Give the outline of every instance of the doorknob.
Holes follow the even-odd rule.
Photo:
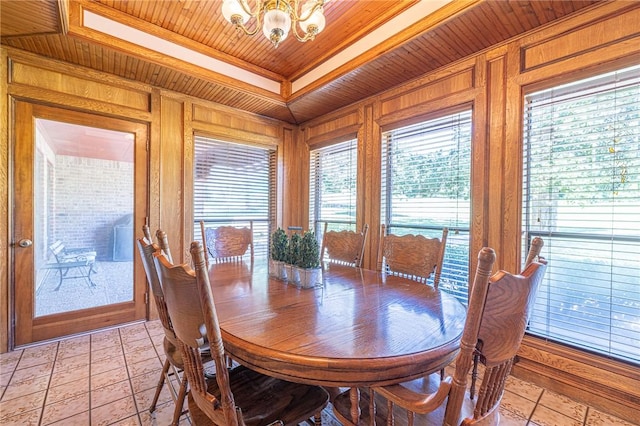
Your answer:
[[[29,239],[21,239],[18,243],[19,246],[23,248],[27,248],[31,246],[32,246],[33,242]]]

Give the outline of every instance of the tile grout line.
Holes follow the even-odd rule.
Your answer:
[[[60,340],[56,344],[55,357],[54,355],[53,364],[51,370],[49,373],[49,378],[46,390],[43,398],[41,411],[40,413],[39,420],[38,424],[41,425],[44,420],[44,416],[47,398],[49,394],[51,388],[53,372],[55,368],[56,362],[58,358],[60,346]]]
[[[129,362],[125,353],[124,347],[124,343],[122,341],[122,335],[121,333],[122,329],[119,329],[119,336],[121,340],[121,349],[127,371],[127,378],[130,390],[131,390],[131,397],[133,401],[133,405],[136,411],[135,415],[138,420],[139,424],[143,425],[142,424],[142,419],[140,415],[140,411],[136,402],[135,395],[132,378],[129,369]],[[149,334],[145,323],[144,327],[147,332],[147,337]],[[150,339],[151,343],[153,341]]]

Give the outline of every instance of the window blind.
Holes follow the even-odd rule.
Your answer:
[[[357,140],[353,139],[311,151],[310,156],[310,222],[319,238],[324,228],[324,222],[328,222],[328,230],[340,230],[344,229],[355,230],[356,218],[357,161]]]
[[[276,150],[215,140],[197,136],[194,145],[194,239],[201,240],[199,221],[204,220],[206,225],[211,227],[224,225],[247,226],[253,220],[254,256],[267,256],[269,245],[270,227],[275,219]]]
[[[381,217],[389,232],[397,235],[420,234],[430,237],[441,237],[443,227],[449,227],[445,256],[439,288],[452,293],[463,302],[467,301],[469,253],[471,137],[471,110],[382,133],[382,148]]]
[[[529,333],[619,359],[640,364],[640,234],[640,67],[630,68],[531,94],[525,96],[524,131],[523,225],[528,240],[539,235],[545,240],[543,255],[549,263],[543,284],[539,291],[529,326]]]

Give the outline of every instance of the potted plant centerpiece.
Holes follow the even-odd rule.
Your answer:
[[[300,234],[295,232],[291,234],[288,243],[288,253],[286,262],[287,274],[288,280],[291,281],[297,285],[299,284],[299,275],[295,267],[299,261],[301,254],[301,242],[302,238]]]
[[[314,232],[310,231],[305,232],[300,241],[300,253],[295,268],[299,277],[299,286],[303,288],[310,288],[322,284],[322,269],[320,268],[319,249],[319,245]]]
[[[283,263],[287,260],[288,254],[288,239],[285,232],[282,228],[278,228],[272,235],[271,244],[271,257],[269,261],[269,274],[276,278],[286,280],[287,278],[286,270]]]

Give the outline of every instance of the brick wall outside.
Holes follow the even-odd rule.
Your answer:
[[[134,167],[133,163],[111,161],[88,158],[58,155],[55,162],[52,203],[54,213],[49,224],[49,244],[61,239],[67,248],[91,247],[96,249],[99,260],[111,260],[113,256],[113,242],[114,224],[133,214],[133,185]]]

